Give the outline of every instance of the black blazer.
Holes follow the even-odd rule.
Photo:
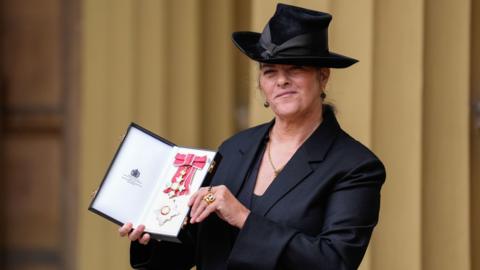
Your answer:
[[[199,270],[237,269],[241,270],[256,269],[314,269],[331,270],[356,269],[360,263],[367,247],[373,228],[377,224],[380,202],[380,190],[385,178],[384,166],[373,153],[342,130],[336,120],[331,108],[326,107],[323,122],[298,150],[263,195],[256,202],[242,230],[239,231],[213,214],[199,225],[191,226],[183,232],[182,238],[183,244],[152,241],[146,247],[134,241],[131,246],[131,265],[136,268],[157,269],[189,269],[195,264]],[[243,131],[224,142],[219,149],[223,158],[212,181],[212,185],[226,185],[234,195],[237,195],[261,144],[273,122]]]

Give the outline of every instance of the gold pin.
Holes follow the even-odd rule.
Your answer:
[[[212,173],[213,170],[216,164],[216,162],[214,161],[212,161],[209,167],[208,172],[211,173]]]

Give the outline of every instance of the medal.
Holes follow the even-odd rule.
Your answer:
[[[174,166],[178,167],[177,171],[174,175],[169,183],[167,183],[164,192],[171,198],[183,195],[189,194],[189,188],[192,181],[197,170],[202,170],[207,160],[207,156],[196,156],[193,154],[183,154],[177,153],[175,157]]]
[[[171,220],[179,214],[178,208],[175,202],[175,198],[189,194],[190,186],[197,170],[202,170],[207,162],[207,156],[197,156],[193,154],[183,154],[177,153],[175,157],[174,166],[179,168],[177,170],[169,182],[167,182],[163,191],[168,197],[168,202],[163,205],[158,209],[154,210],[159,226],[161,226]]]
[[[156,219],[157,219],[159,226],[163,225],[179,214],[179,212],[176,204],[174,200],[168,200],[167,204],[162,206],[160,209],[155,210]]]

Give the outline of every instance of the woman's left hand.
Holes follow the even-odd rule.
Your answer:
[[[201,222],[212,213],[214,212],[222,219],[231,225],[241,229],[243,226],[250,212],[244,205],[239,202],[226,186],[220,185],[221,186],[207,187],[200,188],[197,192],[192,195],[188,204],[191,208],[190,217],[191,215],[191,223],[196,223]],[[214,197],[209,204],[205,198],[208,193],[212,193]]]

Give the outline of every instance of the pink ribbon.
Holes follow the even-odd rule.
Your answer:
[[[183,154],[177,153],[175,157],[174,166],[178,167],[177,171],[174,175],[171,180],[170,186],[163,191],[171,196],[169,197],[174,197],[183,195],[188,194],[191,182],[192,181],[196,171],[203,169],[207,160],[207,156],[196,156],[193,154]],[[180,189],[181,186],[184,189]],[[173,195],[170,193],[173,192]]]

